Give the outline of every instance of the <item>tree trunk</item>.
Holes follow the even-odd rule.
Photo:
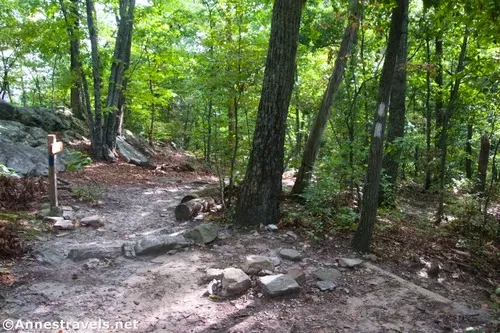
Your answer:
[[[470,122],[468,125],[467,123],[467,131],[466,146],[465,150],[466,154],[465,167],[466,175],[467,179],[472,179],[472,173],[473,175],[472,166],[472,146],[473,126]]]
[[[115,43],[115,46],[109,81],[108,93],[106,103],[106,107],[108,110],[103,130],[103,134],[105,143],[103,149],[114,151],[116,144],[116,127],[118,110],[119,98],[123,88],[122,84],[125,70],[129,66],[130,60],[131,44],[133,25],[135,4],[135,0],[120,0],[120,21],[118,27],[118,31]],[[108,157],[114,156],[111,154],[104,155]]]
[[[282,177],[284,153],[284,145],[287,114],[294,83],[295,63],[298,44],[300,21],[304,0],[276,0],[274,4],[271,28],[271,32],[261,97],[258,109],[257,121],[253,139],[252,149],[244,180],[235,211],[235,223],[241,225],[277,224],[279,217],[279,203],[282,187]]]
[[[363,188],[363,195],[362,199],[360,221],[353,242],[353,246],[356,251],[363,252],[369,252],[371,244],[372,236],[376,220],[383,154],[383,145],[387,111],[391,90],[393,77],[396,64],[405,12],[408,10],[408,0],[398,0],[398,5],[392,10],[391,23],[386,53],[380,80],[376,114],[375,112],[373,134],[371,140],[365,184]]]
[[[92,147],[94,156],[98,159],[103,159],[103,144],[102,119],[101,96],[100,83],[101,85],[101,79],[99,71],[99,58],[98,51],[97,34],[94,23],[94,12],[95,12],[93,0],[86,0],[87,21],[88,25],[90,42],[91,42],[92,66],[93,71],[94,93],[94,103],[95,107],[94,112],[95,116],[94,123],[94,127],[92,131]]]
[[[439,172],[439,201],[435,225],[440,225],[444,212],[445,181],[446,171],[447,144],[449,124],[454,111],[455,104],[458,98],[458,94],[461,81],[461,72],[463,71],[468,39],[468,29],[466,29],[464,36],[458,63],[456,75],[458,75],[454,82],[448,106],[444,113],[443,126],[441,132],[440,140],[441,154]]]
[[[312,175],[313,167],[318,154],[323,134],[328,122],[338,89],[342,80],[347,60],[352,48],[356,41],[360,17],[358,2],[357,0],[350,0],[350,16],[337,56],[331,77],[330,77],[326,91],[324,92],[318,113],[313,123],[304,151],[301,164],[292,191],[293,194],[300,194],[309,186]]]
[[[388,122],[387,137],[387,144],[390,148],[388,153],[384,156],[382,166],[388,181],[388,187],[380,187],[380,194],[379,203],[389,203],[386,201],[395,200],[394,195],[388,195],[387,191],[394,191],[397,182],[399,167],[399,162],[401,154],[401,148],[396,141],[403,139],[404,135],[406,119],[406,107],[405,103],[407,79],[406,78],[407,54],[408,26],[408,10],[406,9],[403,15],[403,20],[398,54],[398,58],[392,84]]]
[[[431,142],[432,114],[430,102],[431,96],[431,86],[430,65],[431,61],[430,56],[430,42],[429,37],[427,34],[426,43],[426,59],[427,63],[426,80],[426,99],[425,103],[426,131],[426,159],[425,178],[425,182],[424,186],[425,190],[429,189],[431,185],[431,164],[432,160],[431,149]]]
[[[70,47],[70,70],[72,78],[72,84],[70,92],[70,103],[73,115],[79,119],[84,119],[83,99],[81,95],[82,91],[82,86],[79,73],[81,71],[80,52],[80,45],[79,36],[75,32],[79,31],[80,19],[78,8],[78,0],[71,0],[69,12],[71,19],[65,23],[73,25],[69,27]],[[60,2],[62,8],[64,8],[62,0]]]
[[[490,142],[488,134],[484,134],[481,138],[481,144],[479,156],[478,161],[478,180],[477,191],[484,192],[486,187],[487,170],[488,166],[490,147]]]

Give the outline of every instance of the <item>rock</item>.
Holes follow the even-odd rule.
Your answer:
[[[86,226],[88,226],[96,229],[104,226],[105,225],[105,221],[104,218],[97,215],[93,215],[91,216],[85,217],[80,220],[81,225]]]
[[[262,276],[273,275],[273,272],[269,270],[262,270],[257,273],[258,276]]]
[[[208,284],[207,289],[208,296],[217,295],[218,295],[221,293],[222,289],[222,284],[221,280],[215,279],[214,279]]]
[[[197,226],[192,230],[184,234],[184,237],[192,240],[198,244],[207,244],[212,242],[217,239],[218,235],[219,227],[213,223],[204,223],[206,224],[201,224]]]
[[[326,269],[320,269],[316,271],[313,273],[315,277],[319,280],[324,281],[328,281],[337,282],[341,277],[341,273],[339,270],[332,268],[328,268]]]
[[[139,135],[137,135],[130,131],[126,129],[123,132],[126,141],[130,144],[140,152],[145,155],[151,157],[155,155],[155,151],[154,151],[153,147],[150,146],[147,140],[143,137]]]
[[[123,254],[125,258],[135,258],[136,256],[134,246],[134,244],[126,243],[124,244],[123,244],[121,248],[122,250],[122,254]]]
[[[438,262],[433,260],[431,263],[430,267],[427,272],[427,274],[429,277],[436,278],[439,276],[440,268],[439,264]]]
[[[227,268],[223,270],[222,283],[222,294],[229,297],[233,296],[237,296],[242,294],[246,292],[251,286],[251,281],[248,275],[240,269],[234,268]]]
[[[121,247],[117,245],[99,246],[94,245],[93,247],[88,247],[74,248],[69,251],[67,258],[73,261],[77,262],[95,258],[103,260],[106,259],[113,259],[119,256],[121,252]]]
[[[287,259],[293,261],[298,261],[302,260],[302,256],[301,253],[294,249],[282,249],[279,253],[279,254],[283,259]]]
[[[75,228],[75,224],[70,220],[65,220],[62,216],[55,224],[54,222],[53,229],[56,230],[74,230]]]
[[[335,282],[331,281],[317,281],[316,284],[320,291],[325,291],[334,290],[337,286]]]
[[[305,284],[306,280],[306,276],[305,272],[299,269],[290,269],[286,274],[286,275],[291,277],[292,278],[300,285],[301,285]]]
[[[365,260],[376,261],[377,261],[377,256],[373,254],[367,254],[363,255],[363,257]]]
[[[218,280],[222,279],[223,273],[223,269],[209,268],[206,270],[206,278],[207,280],[211,280],[215,279]]]
[[[300,287],[298,283],[291,277],[287,275],[280,274],[278,275],[273,275],[261,277],[260,276],[258,280],[264,291],[271,296],[279,296],[297,293],[300,291]]]
[[[280,265],[281,263],[281,259],[278,257],[269,257],[270,261],[271,260],[275,267]]]
[[[153,165],[148,161],[148,158],[141,153],[125,140],[124,136],[117,136],[116,139],[116,143],[117,151],[119,155],[125,162],[130,163],[136,165],[149,167]]]
[[[247,273],[248,274],[256,274],[260,271],[263,270],[267,270],[274,271],[274,269],[275,265],[273,263],[270,258],[264,256],[256,255],[250,255],[246,257],[242,267],[243,271]]]
[[[265,228],[268,231],[273,232],[277,232],[279,228],[276,225],[272,224],[268,224],[270,225],[266,225]]]
[[[339,259],[339,265],[342,267],[353,268],[362,264],[363,262],[363,260],[362,259],[352,258],[343,258]]]
[[[36,258],[34,259],[43,265],[54,266],[59,266],[64,259],[64,253],[54,248],[48,248],[46,249],[42,249],[38,250],[33,253],[33,257]]]
[[[296,240],[298,239],[297,233],[296,235],[293,231],[288,231],[287,230],[286,235]]]
[[[136,242],[134,246],[134,250],[136,255],[146,255],[153,254],[157,255],[165,253],[171,250],[182,248],[191,245],[193,242],[185,238],[181,235],[151,235],[143,238]]]

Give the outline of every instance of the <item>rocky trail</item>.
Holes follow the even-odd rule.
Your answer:
[[[400,278],[382,269],[370,258],[363,260],[341,260],[354,257],[345,247],[333,245],[326,250],[318,250],[297,233],[289,230],[236,231],[229,225],[219,225],[218,239],[208,244],[193,244],[182,237],[182,233],[206,222],[196,219],[186,222],[177,222],[174,217],[174,209],[184,195],[208,185],[201,182],[173,182],[168,184],[139,186],[119,185],[108,187],[102,197],[103,203],[95,208],[78,202],[73,208],[78,219],[94,215],[100,216],[95,228],[83,226],[72,230],[44,234],[33,246],[34,252],[14,265],[11,270],[17,280],[13,286],[0,286],[0,318],[37,322],[64,322],[82,323],[70,329],[13,329],[12,332],[124,332],[128,330],[142,332],[459,332],[471,326],[482,326],[490,320],[491,313],[466,299],[449,299]],[[128,323],[133,326],[117,328],[115,322]],[[89,328],[88,323],[96,323],[101,326]]]

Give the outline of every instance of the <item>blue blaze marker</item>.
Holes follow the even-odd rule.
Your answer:
[[[53,167],[55,163],[55,159],[53,155],[50,155],[48,161],[49,166],[52,166]]]

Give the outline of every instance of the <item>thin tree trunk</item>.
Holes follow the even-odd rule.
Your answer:
[[[81,95],[82,91],[82,85],[79,73],[81,71],[80,52],[80,43],[78,34],[75,33],[79,31],[80,19],[78,8],[78,0],[71,0],[70,8],[68,13],[62,0],[60,0],[60,5],[66,20],[66,23],[70,40],[70,68],[72,79],[72,84],[70,92],[70,103],[73,115],[79,119],[84,119],[83,99]],[[67,20],[67,15],[71,15],[71,20]]]
[[[99,60],[97,38],[97,34],[94,23],[94,12],[95,12],[93,0],[86,0],[87,21],[88,25],[90,42],[91,42],[92,66],[93,72],[94,94],[94,113],[95,115],[94,128],[92,132],[93,136],[92,145],[94,156],[98,159],[103,159],[103,144],[102,119],[101,96],[101,92],[100,87],[101,83],[101,79],[99,71]]]
[[[458,76],[455,80],[447,109],[444,113],[443,125],[440,138],[441,155],[439,173],[439,201],[435,225],[439,225],[443,217],[444,211],[445,183],[447,151],[447,145],[449,125],[454,111],[455,104],[458,98],[458,94],[461,81],[461,77]],[[458,63],[456,75],[461,75],[462,70],[463,72],[468,39],[468,29],[466,29],[464,36]]]
[[[478,179],[477,190],[480,192],[484,192],[486,188],[486,183],[488,163],[489,159],[490,147],[490,140],[488,135],[484,134],[481,138],[481,143],[479,156],[478,161]]]
[[[327,88],[323,95],[318,114],[315,119],[305,147],[301,164],[292,191],[293,194],[301,194],[309,186],[312,176],[312,172],[319,150],[323,134],[331,114],[331,112],[344,72],[348,57],[356,40],[359,27],[360,16],[358,2],[357,0],[350,0],[350,15],[337,56],[331,77],[330,77]]]
[[[399,0],[397,6],[392,11],[391,23],[386,53],[380,80],[377,107],[374,119],[374,124],[373,133],[371,141],[368,161],[368,165],[362,199],[360,221],[352,244],[355,250],[361,252],[369,252],[371,244],[372,236],[376,220],[379,190],[381,174],[383,154],[383,145],[387,111],[397,58],[405,12],[408,10],[408,0]]]
[[[473,172],[472,169],[472,146],[473,126],[470,122],[468,125],[467,123],[467,131],[466,146],[465,150],[466,154],[465,167],[466,175],[467,179],[472,179]]]
[[[429,37],[427,34],[426,41],[426,60],[427,64],[426,79],[426,97],[425,106],[426,128],[426,159],[425,178],[425,182],[424,186],[425,190],[429,189],[431,185],[431,164],[432,160],[431,149],[431,144],[432,112],[430,103],[431,97],[431,86],[430,65],[431,61],[430,56],[430,44]]]
[[[300,21],[304,0],[276,0],[274,3],[270,39],[260,102],[258,107],[257,122],[253,139],[253,144],[247,169],[236,207],[235,212],[235,223],[239,225],[265,225],[277,223],[279,219],[279,206],[282,187],[282,177],[284,153],[284,145],[287,115],[294,83],[296,54],[297,53]]]

